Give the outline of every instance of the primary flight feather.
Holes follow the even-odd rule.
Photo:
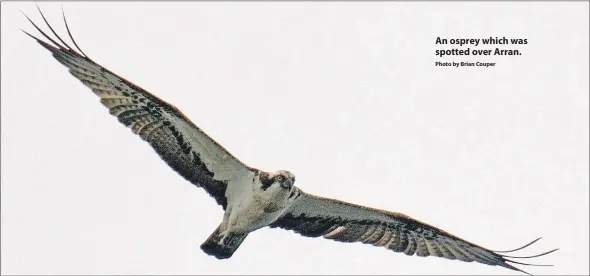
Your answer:
[[[68,68],[70,73],[100,97],[100,101],[119,121],[152,146],[162,159],[173,169],[191,183],[204,189],[225,211],[221,224],[201,246],[203,251],[220,259],[230,258],[251,231],[266,227],[286,229],[307,237],[320,237],[342,242],[359,242],[411,255],[442,257],[448,259],[499,266],[527,273],[511,264],[532,265],[512,260],[515,258],[532,258],[548,254],[558,249],[533,256],[513,257],[500,254],[519,250],[532,244],[538,239],[520,248],[509,251],[493,251],[464,240],[435,227],[399,213],[380,210],[308,194],[294,186],[295,176],[288,171],[266,172],[246,165],[231,154],[194,124],[175,107],[96,63],[81,50],[73,38],[64,16],[66,30],[76,49],[69,46],[53,29],[39,10],[44,21],[58,41],[54,40],[27,17],[31,23],[49,42],[44,41],[26,32],[30,36],[52,53],[54,58]]]

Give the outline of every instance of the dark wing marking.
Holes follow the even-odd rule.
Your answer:
[[[512,257],[499,254],[506,252],[498,251],[493,251],[469,242],[437,228],[399,213],[389,212],[352,204],[345,202],[311,195],[297,189],[293,203],[279,219],[269,226],[273,228],[277,227],[292,231],[307,237],[322,237],[341,242],[359,242],[385,248],[397,252],[402,252],[410,256],[415,254],[422,257],[431,256],[442,257],[448,259],[469,262],[475,261],[484,264],[495,266],[495,265],[527,273],[509,264],[516,264],[531,265],[514,261],[506,258],[532,258],[548,254],[557,250],[557,249],[539,255],[524,257]],[[512,252],[527,247],[532,243],[521,248],[507,252]]]
[[[93,61],[82,52],[72,37],[64,15],[64,20],[68,34],[78,51],[72,48],[58,36],[39,10],[45,22],[60,43],[50,37],[27,17],[30,22],[51,44],[25,32],[53,54],[53,57],[68,68],[70,73],[93,91],[99,97],[102,104],[108,108],[111,114],[117,117],[119,121],[150,144],[165,162],[184,178],[197,186],[202,187],[225,209],[227,204],[226,187],[232,184],[232,180],[251,174],[253,170],[238,160],[195,125],[176,108],[127,80],[117,75]]]

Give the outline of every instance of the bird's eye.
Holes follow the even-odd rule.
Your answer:
[[[280,175],[278,177],[277,175],[277,180],[280,182],[284,181],[285,177],[284,179],[284,176]]]

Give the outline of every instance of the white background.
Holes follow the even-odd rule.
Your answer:
[[[518,247],[542,235],[544,239],[520,254],[534,254],[558,247],[562,250],[530,262],[556,265],[552,267],[522,267],[533,274],[588,274],[589,129],[588,124],[588,3],[304,3],[224,3],[43,3],[39,4],[60,35],[67,37],[61,16],[62,5],[76,41],[94,60],[180,108],[193,121],[245,163],[264,170],[288,169],[297,175],[297,185],[305,191],[393,211],[402,212],[491,249],[504,250]],[[231,259],[220,261],[203,253],[199,247],[221,221],[223,211],[203,190],[196,188],[174,172],[142,141],[110,116],[98,99],[45,50],[18,29],[38,34],[19,11],[42,23],[33,3],[2,3],[2,273],[185,274],[519,274],[502,268],[429,257],[411,257],[367,245],[337,243],[329,240],[305,238],[284,230],[263,229],[251,234]],[[523,56],[484,58],[498,64],[490,68],[435,68],[436,36],[466,38],[500,36],[528,38],[529,45],[505,47],[521,49]]]

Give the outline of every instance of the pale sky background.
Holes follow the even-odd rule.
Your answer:
[[[545,238],[520,254],[536,254],[558,247],[561,251],[529,261],[555,267],[521,267],[534,274],[588,274],[589,242],[589,170],[588,3],[442,3],[326,2],[180,3],[39,3],[57,32],[67,37],[61,16],[62,5],[74,36],[82,49],[99,63],[180,108],[193,121],[245,163],[264,170],[288,169],[298,176],[295,184],[307,192],[407,214],[490,249],[505,250],[519,247],[538,237]],[[38,34],[19,11],[42,23],[33,3],[2,3],[2,132],[1,265],[3,274],[486,274],[521,275],[507,269],[430,257],[411,257],[373,246],[302,237],[289,231],[264,228],[250,235],[230,260],[221,261],[203,253],[199,247],[222,220],[222,209],[202,190],[192,186],[163,162],[149,145],[119,123],[94,96],[43,48],[18,29]],[[523,56],[449,59],[456,61],[496,61],[493,68],[435,68],[436,36],[464,38],[499,36],[528,38],[528,45],[506,47],[522,50]]]

